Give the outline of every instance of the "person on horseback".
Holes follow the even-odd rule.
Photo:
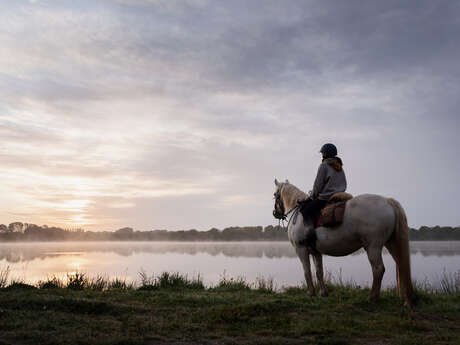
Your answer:
[[[286,216],[293,212],[288,222],[287,229],[288,239],[293,246],[302,264],[309,295],[313,297],[316,293],[310,265],[310,257],[313,256],[317,280],[321,296],[327,296],[327,287],[324,280],[322,255],[328,255],[336,257],[345,256],[350,254],[361,248],[365,250],[372,269],[372,287],[369,294],[369,300],[374,301],[379,297],[385,268],[382,256],[382,251],[384,247],[389,251],[396,264],[396,274],[397,290],[399,294],[405,301],[405,305],[412,306],[416,300],[416,295],[413,288],[411,277],[409,238],[409,227],[404,209],[397,200],[373,194],[363,194],[353,197],[347,193],[338,193],[334,196],[334,192],[340,192],[346,190],[346,181],[342,166],[342,162],[337,156],[337,149],[331,143],[322,147],[323,161],[319,168],[312,193],[310,197],[287,180],[283,182],[274,181],[275,185],[273,217],[286,220]],[[334,199],[348,202],[346,208],[344,202],[338,202],[334,211],[339,209],[339,205],[343,205],[343,219],[339,225],[323,226],[314,230],[315,223],[311,213],[321,209],[327,199]],[[307,212],[304,217],[298,216],[304,204]],[[297,221],[297,217],[303,218],[303,221]],[[314,240],[308,240],[311,235]]]
[[[345,191],[347,187],[347,183],[341,158],[337,157],[337,150],[336,145],[329,143],[323,145],[320,151],[322,155],[322,162],[319,167],[315,181],[309,198],[302,202],[300,210],[304,218],[308,217],[312,219],[315,223],[322,209],[327,203],[330,197],[336,193]],[[315,236],[313,229],[307,235],[307,242],[313,241]]]

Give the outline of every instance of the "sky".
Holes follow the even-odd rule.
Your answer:
[[[410,226],[460,225],[459,199],[460,93],[460,1],[405,1],[215,0],[50,0],[0,1],[0,223],[23,222],[93,230],[114,230],[128,225],[137,230],[167,229],[171,230],[278,224],[272,215],[274,179],[288,180],[306,192],[311,189],[321,157],[318,151],[325,142],[335,143],[343,160],[350,194],[374,193],[398,199],[405,208]]]

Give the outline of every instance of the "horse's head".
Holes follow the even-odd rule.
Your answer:
[[[275,203],[273,212],[273,216],[278,219],[285,219],[286,217],[285,212],[285,208],[282,193],[283,186],[289,182],[287,179],[285,183],[280,182],[279,183],[277,179],[275,179],[275,190],[274,195]]]

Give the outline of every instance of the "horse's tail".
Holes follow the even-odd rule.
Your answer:
[[[394,231],[386,246],[395,260],[397,267],[396,271],[398,288],[400,296],[405,299],[407,305],[412,305],[415,301],[415,297],[411,277],[410,257],[409,240],[409,229],[406,215],[404,210],[398,201],[392,198],[388,198],[387,200],[394,210],[395,214],[395,224]]]

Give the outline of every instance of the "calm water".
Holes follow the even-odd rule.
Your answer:
[[[0,243],[0,269],[10,268],[12,278],[33,282],[52,276],[65,277],[68,273],[85,272],[91,276],[101,274],[107,277],[120,277],[129,280],[139,280],[139,270],[157,274],[164,271],[185,273],[190,277],[201,275],[208,286],[218,281],[222,276],[235,277],[243,276],[249,281],[255,281],[257,277],[273,278],[277,287],[299,285],[303,283],[303,274],[300,262],[289,242],[232,242],[220,243],[208,242],[204,243],[162,242],[59,242],[57,243]],[[460,242],[411,242],[411,250],[413,278],[419,281],[427,279],[432,283],[436,283],[443,272],[454,273],[460,271]],[[325,269],[336,277],[341,276],[343,281],[353,281],[363,286],[368,285],[371,280],[371,269],[364,251],[359,251],[349,256],[337,258],[324,256]],[[384,261],[386,268],[384,279],[384,286],[394,285],[395,265],[390,255],[384,251]]]

